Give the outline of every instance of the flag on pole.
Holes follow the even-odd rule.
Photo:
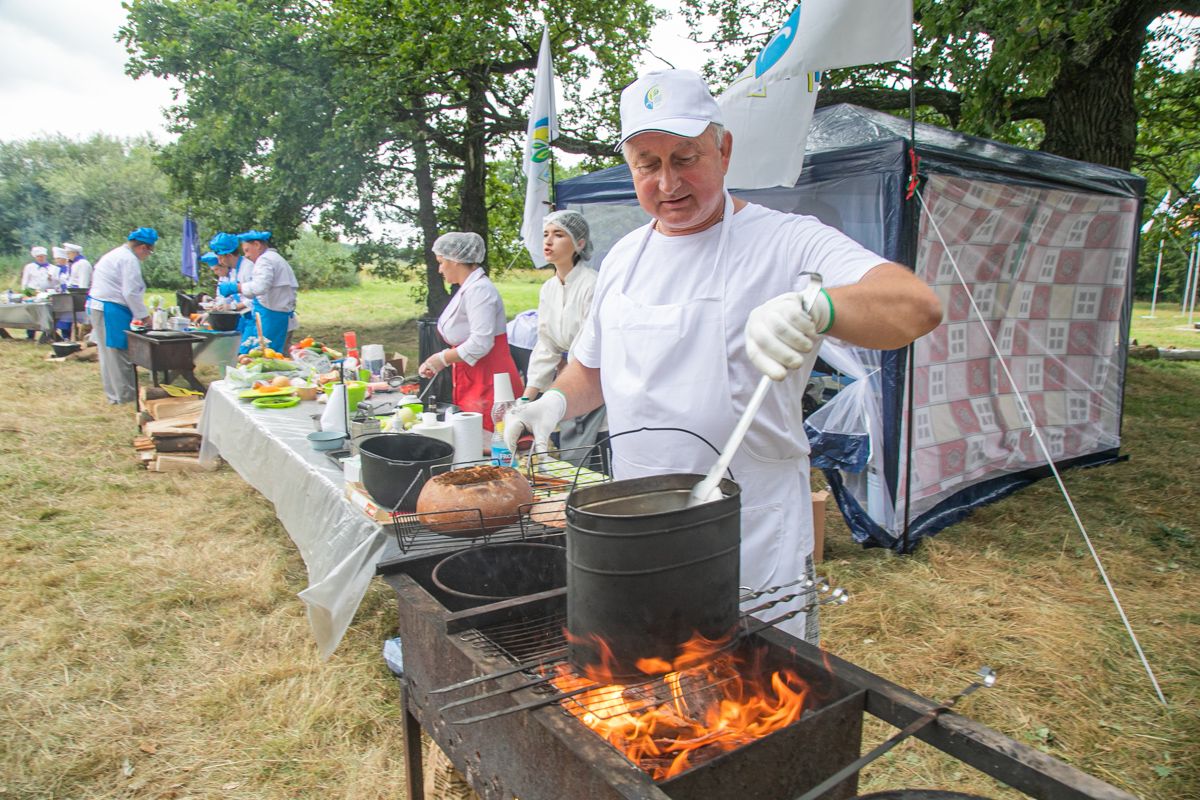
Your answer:
[[[1142,235],[1148,233],[1152,228],[1155,222],[1155,218],[1158,217],[1168,211],[1170,207],[1169,200],[1171,192],[1169,188],[1148,219],[1141,228]]]
[[[551,209],[551,170],[552,156],[551,143],[558,135],[554,103],[554,80],[548,28],[544,28],[538,59],[523,162],[523,168],[527,181],[523,221],[521,229],[522,239],[535,265],[544,267],[543,244],[543,218]]]
[[[199,252],[199,239],[196,223],[186,214],[183,227],[181,263],[181,274],[191,279],[194,283],[198,282],[198,273],[197,268]]]
[[[804,0],[756,57],[718,99],[726,126],[734,136],[734,152],[726,178],[728,187],[746,189],[794,185],[801,173],[808,129],[811,123],[822,70],[909,58],[912,53],[912,0]]]

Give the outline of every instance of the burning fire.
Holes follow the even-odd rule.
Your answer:
[[[600,653],[601,665],[587,668],[583,678],[562,665],[553,682],[559,690],[572,696],[563,703],[572,714],[622,752],[656,781],[674,777],[704,762],[785,727],[800,718],[809,686],[791,670],[774,671],[766,678],[764,670],[725,648],[729,640],[715,641],[696,635],[681,647],[680,655],[671,663],[658,659],[639,659],[636,667],[647,675],[645,681],[622,686],[613,679],[611,651],[599,637],[590,640]],[[763,651],[757,651],[751,658],[757,663]]]

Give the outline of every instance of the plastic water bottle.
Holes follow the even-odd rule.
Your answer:
[[[494,386],[494,402],[491,414],[494,426],[491,442],[491,463],[496,466],[512,466],[514,456],[507,446],[504,439],[504,418],[509,409],[514,405],[513,389],[508,373],[500,373],[493,376]]]

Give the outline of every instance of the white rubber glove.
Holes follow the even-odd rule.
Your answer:
[[[820,335],[826,332],[832,325],[834,317],[833,306],[828,294],[822,289],[816,296],[811,308],[805,309],[801,292],[789,292],[776,296],[751,311],[745,327],[746,348],[751,361],[757,369],[774,380],[782,381],[790,370],[797,369],[804,365],[806,356],[818,344]]]
[[[441,351],[429,357],[418,369],[418,374],[422,377],[429,378],[433,377],[448,366],[444,354],[445,351]]]
[[[532,452],[546,452],[549,448],[549,438],[566,414],[567,402],[564,394],[556,389],[550,389],[538,399],[531,402],[517,404],[510,409],[504,418],[504,436],[505,442],[510,451],[516,454],[518,439],[528,431],[533,435],[534,441]]]

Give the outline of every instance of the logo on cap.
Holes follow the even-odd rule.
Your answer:
[[[653,110],[663,102],[663,90],[657,85],[653,85],[646,93],[644,99],[644,104],[648,109]]]

